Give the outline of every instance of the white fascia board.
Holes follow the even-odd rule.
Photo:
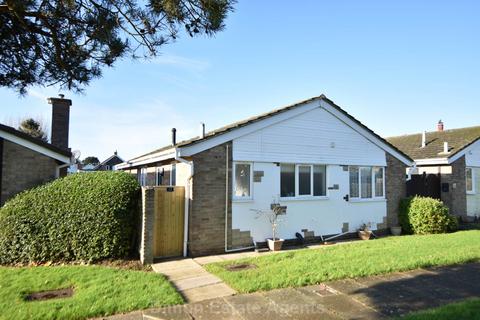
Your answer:
[[[363,136],[368,140],[385,151],[389,153],[401,161],[408,166],[410,166],[413,164],[411,160],[407,158],[396,150],[374,135],[351,119],[329,103],[321,99],[321,107],[336,117],[340,120]]]
[[[180,147],[179,149],[178,156],[183,157],[187,157],[222,144],[242,136],[246,135],[264,128],[278,123],[288,119],[310,111],[320,107],[319,101],[318,99],[313,101],[305,103],[304,105],[298,106],[290,110],[286,111],[280,113],[255,122],[238,128],[232,129],[232,131],[218,135],[201,142],[196,143],[190,146]]]
[[[126,169],[134,167],[136,167],[153,163],[170,159],[175,157],[175,149],[172,148],[167,151],[169,152],[157,153],[137,159],[133,161],[128,161],[114,166],[115,170],[122,169]]]
[[[472,144],[456,154],[450,158],[449,159],[449,163],[452,163],[459,159],[463,156],[470,152],[471,150],[476,148],[480,148],[480,139],[479,139],[473,143]]]
[[[451,163],[448,158],[430,158],[428,159],[415,159],[414,162],[416,166],[420,166],[439,165],[447,165]]]
[[[0,137],[34,151],[69,165],[71,161],[70,157],[63,155],[42,146],[27,140],[20,138],[15,135],[8,133],[9,132],[0,131]]]

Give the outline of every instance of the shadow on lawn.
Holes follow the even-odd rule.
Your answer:
[[[467,299],[480,296],[480,263],[470,263],[468,264],[434,268],[427,271],[423,270],[419,270],[407,273],[394,274],[383,277],[372,277],[361,279],[357,279],[354,281],[362,286],[351,287],[350,289],[335,288],[344,293],[348,293],[357,299],[371,306],[386,316],[395,316],[404,315],[408,313],[437,307]]]

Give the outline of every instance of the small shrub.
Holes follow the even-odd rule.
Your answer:
[[[401,201],[400,206],[399,221],[403,231],[407,234],[432,234],[443,233],[453,231],[458,228],[458,222],[456,218],[449,214],[449,209],[440,201],[436,199],[424,197],[405,198]]]
[[[139,184],[134,177],[127,173],[119,172],[95,172],[70,175],[39,187],[24,192],[7,202],[0,210],[0,264],[17,263],[74,260],[92,261],[107,258],[118,258],[127,256],[130,252],[135,231],[137,218]]]

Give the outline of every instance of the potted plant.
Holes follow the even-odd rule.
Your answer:
[[[360,239],[365,240],[369,240],[372,234],[372,232],[370,229],[370,223],[367,224],[363,223],[358,230],[358,235]]]
[[[277,232],[279,224],[282,220],[278,217],[286,214],[286,206],[280,206],[280,204],[275,203],[271,205],[271,210],[266,211],[262,210],[254,210],[257,214],[257,218],[261,217],[265,217],[271,225],[272,231],[272,238],[267,239],[268,246],[271,251],[277,251],[281,250],[285,239],[277,238]]]
[[[402,229],[400,226],[394,226],[390,228],[390,230],[392,235],[397,236],[401,235]]]

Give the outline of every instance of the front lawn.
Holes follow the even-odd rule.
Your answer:
[[[429,310],[417,312],[398,319],[407,320],[448,320],[452,319],[459,320],[476,320],[480,319],[480,299],[477,298],[458,303],[450,304],[437,308]]]
[[[0,319],[83,319],[96,316],[108,315],[140,309],[173,305],[183,303],[183,299],[163,276],[152,272],[126,270],[97,266],[48,266],[24,268],[0,267]],[[40,301],[25,301],[25,296],[34,292],[66,288],[71,287],[75,290],[72,297]]]
[[[236,290],[244,293],[288,287],[296,287],[314,284],[336,279],[361,277],[398,271],[403,271],[426,267],[464,263],[480,260],[480,230],[458,232],[450,234],[392,237],[377,240],[358,242],[333,246],[328,246],[318,249],[305,249],[238,260],[211,264],[206,265],[206,269],[215,274]],[[239,271],[227,271],[226,266],[240,263],[253,264],[257,267]]]

